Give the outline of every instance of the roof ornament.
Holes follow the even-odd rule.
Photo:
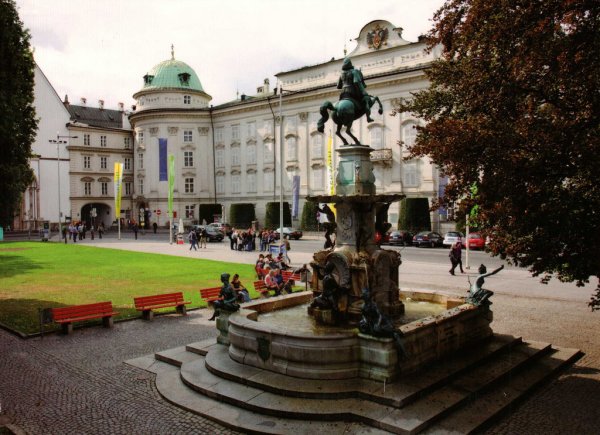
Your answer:
[[[174,53],[174,46],[175,45],[171,44],[171,60],[175,60]]]

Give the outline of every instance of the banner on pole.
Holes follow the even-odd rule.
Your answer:
[[[294,175],[293,178],[293,185],[292,196],[293,194],[292,200],[293,198],[292,205],[292,216],[295,220],[296,219],[298,218],[299,208],[299,202],[300,180],[300,176],[298,175]]]
[[[159,181],[168,181],[167,158],[167,138],[159,138]]]
[[[168,183],[169,187],[168,194],[168,212],[170,217],[173,218],[173,197],[174,191],[175,169],[175,155],[168,155]]]
[[[116,218],[120,218],[121,212],[121,199],[122,189],[123,167],[123,163],[115,162],[114,165],[114,190],[115,210],[115,214]]]
[[[333,141],[332,132],[330,131],[327,144],[327,158],[326,162],[327,168],[328,190],[328,195],[335,195],[335,175],[333,159]],[[336,212],[334,202],[328,205],[335,214]]]

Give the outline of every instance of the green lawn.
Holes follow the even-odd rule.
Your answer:
[[[25,333],[39,332],[38,309],[43,308],[107,301],[111,301],[119,314],[116,319],[141,316],[133,307],[133,297],[179,291],[183,291],[185,299],[192,302],[187,308],[207,306],[200,298],[198,289],[219,286],[221,272],[239,273],[241,280],[250,292],[251,297],[256,297],[252,284],[255,278],[253,265],[231,263],[91,247],[73,244],[30,242],[2,242],[0,246],[0,322],[12,329]]]

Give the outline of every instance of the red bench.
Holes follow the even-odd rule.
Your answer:
[[[266,286],[265,282],[262,280],[258,280],[260,281],[254,281],[254,283],[253,283],[255,291],[259,292],[262,296],[267,297],[268,297],[268,293],[269,291]]]
[[[200,294],[202,299],[206,300],[209,305],[213,303],[215,301],[219,299],[219,295],[221,290],[221,287],[214,287],[212,288],[200,289]]]
[[[61,324],[63,333],[70,334],[73,332],[73,322],[101,318],[105,327],[113,327],[113,315],[117,315],[119,313],[113,311],[112,303],[111,301],[97,303],[71,306],[67,307],[52,308],[52,317],[54,322]]]
[[[142,311],[142,318],[145,320],[152,320],[154,315],[152,310],[160,308],[172,307],[176,307],[177,312],[183,315],[186,315],[186,309],[185,305],[192,303],[189,301],[184,301],[183,294],[182,292],[176,292],[174,293],[163,294],[148,296],[134,297],[134,303],[137,311]]]
[[[287,282],[291,280],[295,282],[300,282],[301,278],[300,274],[295,273],[291,271],[282,271],[281,273],[283,278],[285,282]]]

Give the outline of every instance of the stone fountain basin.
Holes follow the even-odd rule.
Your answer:
[[[310,379],[341,379],[362,378],[383,381],[392,381],[404,375],[415,372],[425,365],[438,360],[447,355],[474,344],[492,335],[490,324],[492,317],[488,307],[480,307],[464,303],[464,299],[440,293],[421,291],[400,292],[400,298],[441,304],[445,309],[438,314],[421,318],[401,326],[403,344],[407,355],[399,360],[395,342],[390,338],[379,338],[362,334],[356,328],[322,327],[318,333],[272,324],[267,321],[257,321],[260,314],[308,303],[314,297],[311,291],[253,301],[244,305],[240,311],[229,315],[227,333],[230,357],[240,363],[296,377]]]

